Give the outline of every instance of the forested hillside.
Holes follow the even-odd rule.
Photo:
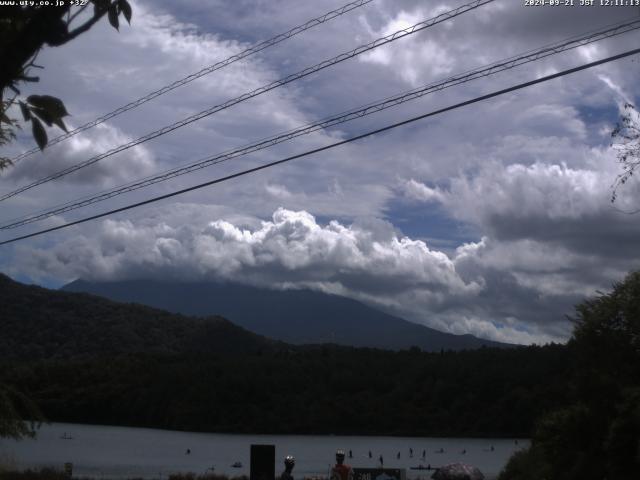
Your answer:
[[[278,343],[247,331],[220,317],[194,318],[139,305],[121,304],[87,294],[62,292],[20,284],[0,273],[0,359],[40,359],[83,358],[135,352],[160,353],[244,353],[272,348]]]

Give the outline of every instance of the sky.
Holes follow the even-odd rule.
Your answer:
[[[617,202],[611,203],[612,185],[621,170],[610,136],[626,103],[638,103],[640,59],[637,55],[439,115],[281,165],[149,205],[26,240],[0,246],[0,271],[17,280],[55,288],[78,278],[95,281],[149,278],[183,281],[230,281],[270,288],[307,288],[345,296],[439,330],[521,344],[564,342],[571,336],[573,306],[618,282],[639,266],[640,216],[624,213],[640,208],[640,185],[635,177],[618,190]],[[2,202],[2,223],[272,136],[436,81],[622,21],[640,18],[639,7],[561,6],[527,6],[521,0],[499,0],[256,97]],[[71,114],[66,123],[72,128],[342,5],[347,0],[136,0],[131,25],[122,24],[118,33],[104,21],[66,46],[43,49],[38,58],[40,83],[23,87],[23,94],[48,94],[62,98]],[[373,0],[369,4],[199,79],[16,164],[0,175],[0,195],[334,56],[462,5],[464,1]],[[274,161],[501,89],[638,47],[640,34],[635,31],[424,96],[420,99],[34,224],[0,232],[0,241],[68,222]],[[27,127],[3,153],[10,157],[35,146]]]

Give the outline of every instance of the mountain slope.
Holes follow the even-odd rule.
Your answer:
[[[165,354],[188,353],[211,353],[218,354],[254,352],[273,348],[277,343],[245,330],[220,317],[192,318],[140,305],[121,304],[89,294],[56,291],[18,283],[0,273],[0,359],[77,358],[114,355],[121,353],[156,353]]]
[[[216,314],[228,318],[234,323],[258,334],[295,344],[316,343],[332,343],[361,347],[372,347],[390,349],[401,349],[416,346],[426,351],[453,350],[476,348],[483,346],[508,346],[500,343],[480,339],[470,335],[454,335],[442,332],[392,316],[348,298],[305,290],[278,291],[233,284],[201,283],[173,283],[144,280],[98,283],[77,280],[63,287],[64,291],[85,292],[102,296],[116,301],[140,303],[173,312],[200,316]]]

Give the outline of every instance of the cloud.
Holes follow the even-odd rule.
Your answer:
[[[604,155],[597,151],[593,154],[602,160],[601,170],[585,168],[572,168],[564,164],[535,163],[531,165],[514,164],[504,167],[494,164],[486,165],[474,178],[459,177],[452,180],[450,189],[444,202],[456,218],[475,224],[494,239],[510,241],[527,239],[545,243],[586,255],[599,255],[612,261],[635,259],[635,245],[640,238],[640,227],[637,222],[613,208],[610,201],[615,165],[610,153]],[[632,209],[632,205],[640,205],[640,187],[637,183],[621,190],[622,195],[616,203],[617,208]]]
[[[50,270],[70,277],[79,276],[90,279],[105,279],[129,277],[149,268],[171,267],[181,272],[250,282],[255,274],[269,282],[287,282],[294,276],[307,281],[339,282],[346,288],[356,284],[369,291],[400,290],[410,285],[462,292],[475,288],[460,281],[447,255],[429,249],[423,242],[397,237],[389,225],[383,222],[362,221],[346,227],[335,220],[323,227],[308,212],[277,209],[271,221],[263,221],[261,227],[253,230],[239,227],[225,220],[215,220],[200,228],[191,226],[175,227],[162,223],[139,227],[130,221],[105,220],[94,244],[81,235],[50,252],[40,252],[33,260],[31,267],[42,272]],[[36,257],[46,260],[47,269],[40,268]],[[367,284],[365,277],[375,277],[378,281]]]
[[[404,182],[403,187],[405,195],[410,199],[425,202],[442,202],[443,198],[442,192],[437,188],[432,188],[413,179]]]
[[[636,219],[622,214],[610,206],[610,183],[615,165],[609,154],[595,149],[590,154],[601,163],[592,162],[592,168],[572,168],[564,164],[533,163],[529,165],[488,163],[472,175],[462,175],[451,179],[449,189],[438,189],[437,201],[456,218],[473,226],[484,235],[481,241],[458,247],[454,260],[456,270],[465,281],[482,279],[484,287],[474,308],[492,313],[494,319],[512,319],[527,327],[541,327],[549,335],[566,336],[570,331],[556,317],[559,313],[570,314],[573,306],[600,290],[607,290],[613,282],[618,281],[631,269],[640,268],[635,248],[640,240],[640,229]],[[636,185],[626,190],[621,204],[629,205],[640,200],[640,187]],[[416,181],[412,188],[420,189],[420,183]],[[430,202],[434,199],[428,196],[423,200]]]
[[[130,278],[163,278],[181,280],[225,280],[272,288],[311,288],[354,298],[421,323],[455,333],[473,333],[490,338],[513,342],[548,341],[566,337],[568,326],[558,327],[557,308],[576,298],[576,292],[550,289],[546,291],[526,282],[526,274],[553,273],[552,264],[558,259],[549,259],[547,271],[541,267],[534,254],[530,264],[514,251],[511,259],[502,258],[488,239],[461,247],[451,256],[429,247],[425,242],[403,236],[388,222],[374,218],[362,218],[347,226],[335,220],[322,224],[308,212],[277,209],[268,221],[216,220],[200,224],[181,225],[177,215],[165,217],[167,222],[151,216],[137,222],[109,220],[103,221],[98,232],[77,234],[51,248],[20,247],[15,252],[20,271],[33,277],[52,276],[69,280],[79,277],[100,281]],[[537,304],[538,314],[532,314],[530,303]]]
[[[78,164],[133,140],[130,136],[116,128],[107,124],[102,124],[83,135],[71,137],[69,140],[55,146],[45,149],[41,159],[27,158],[17,163],[15,167],[8,170],[6,177],[7,182],[24,182],[38,180]],[[62,177],[62,181],[69,183],[97,185],[103,187],[114,186],[134,178],[146,176],[152,173],[156,166],[154,155],[145,145],[139,145],[117,155],[117,158],[108,158],[100,161],[92,166]],[[70,129],[75,127],[69,122]]]

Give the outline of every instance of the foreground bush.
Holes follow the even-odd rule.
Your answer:
[[[499,480],[600,480],[604,479],[633,480],[640,478],[640,271],[631,274],[610,293],[576,306],[575,330],[568,345],[572,364],[571,374],[567,381],[570,403],[538,420],[530,448],[513,456],[500,476]]]

